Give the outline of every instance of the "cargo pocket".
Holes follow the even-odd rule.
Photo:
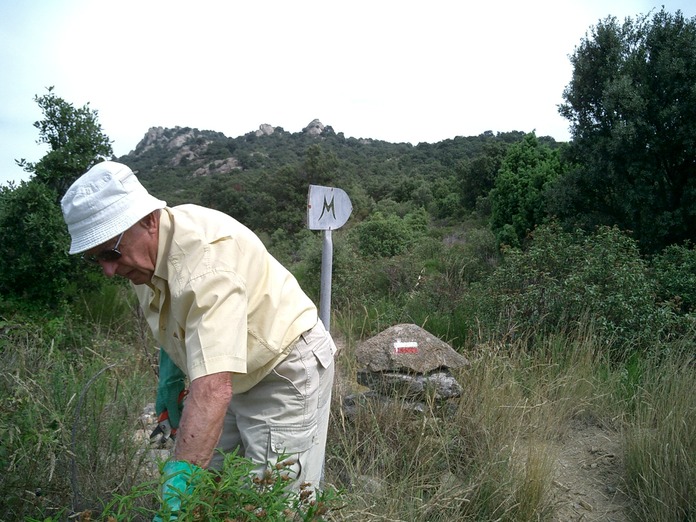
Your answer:
[[[281,474],[287,473],[292,480],[301,480],[303,476],[303,468],[306,464],[308,452],[318,443],[316,422],[309,426],[300,426],[286,425],[270,426],[270,441],[267,458],[270,465],[283,464],[279,467]]]
[[[334,360],[334,351],[332,348],[332,341],[327,340],[331,342],[324,342],[312,350],[319,363],[321,367],[325,369],[330,367]]]
[[[322,410],[327,407],[331,399],[332,386],[334,369],[332,365],[334,365],[334,344],[330,337],[326,336],[318,345],[313,348],[313,353],[317,362],[317,373],[319,380],[316,391],[316,410]]]

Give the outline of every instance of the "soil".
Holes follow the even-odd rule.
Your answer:
[[[558,445],[557,452],[556,474],[553,483],[556,511],[553,520],[559,522],[581,521],[586,522],[628,522],[628,498],[622,490],[623,454],[620,434],[604,427],[577,422]]]

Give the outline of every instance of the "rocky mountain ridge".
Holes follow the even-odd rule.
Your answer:
[[[168,128],[159,126],[150,128],[132,152],[122,157],[123,161],[132,162],[154,155],[160,158],[159,163],[169,167],[183,167],[188,169],[193,177],[228,173],[246,168],[241,160],[233,154],[241,148],[237,142],[241,140],[248,142],[260,138],[286,133],[283,128],[264,123],[258,129],[237,138],[230,138],[220,132],[179,126]],[[318,119],[314,119],[295,136],[314,138],[335,134],[331,126],[326,126]]]
[[[149,128],[143,138],[129,154],[141,154],[159,146],[172,150],[179,149],[182,157],[195,148],[203,148],[217,140],[229,138],[222,133],[209,130],[201,130],[194,128],[176,126],[172,128],[158,126]],[[333,132],[330,126],[325,126],[319,119],[313,119],[300,133],[309,136],[320,136],[328,129]],[[257,137],[273,135],[276,131],[285,132],[281,127],[276,127],[265,123],[260,125],[259,129],[245,135],[253,134]],[[191,145],[195,142],[195,147]]]

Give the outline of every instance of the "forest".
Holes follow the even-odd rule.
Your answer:
[[[144,405],[155,400],[157,353],[128,286],[67,253],[69,240],[58,202],[71,183],[99,160],[114,159],[130,166],[150,192],[172,206],[191,202],[224,211],[252,229],[318,304],[322,246],[321,235],[306,228],[308,186],[339,187],[347,193],[354,209],[347,224],[333,234],[331,330],[343,347],[336,362],[349,381],[356,370],[352,355],[357,344],[395,324],[416,323],[472,360],[472,368],[458,376],[468,393],[453,405],[429,404],[421,417],[392,406],[365,402],[358,416],[345,420],[341,393],[336,393],[326,466],[327,481],[336,488],[323,511],[297,503],[294,512],[268,520],[563,520],[551,451],[580,424],[602,430],[622,447],[616,466],[619,514],[603,519],[595,505],[592,520],[694,520],[696,508],[696,248],[696,20],[663,10],[620,21],[610,16],[591,28],[570,57],[573,71],[558,112],[568,120],[572,140],[563,143],[525,131],[491,132],[414,145],[348,137],[316,121],[296,134],[277,127],[230,138],[217,131],[183,127],[150,129],[132,153],[116,158],[94,108],[73,106],[52,87],[34,97],[44,116],[34,127],[50,151],[36,163],[20,161],[30,180],[0,187],[0,397],[4,398],[0,420],[0,520],[146,520],[155,512],[156,479],[143,480],[144,452],[124,435],[124,426],[136,429]],[[201,511],[192,512],[190,520],[260,520],[209,500],[220,497],[219,483],[202,492]],[[405,459],[391,450],[415,440],[419,451]],[[274,503],[257,495],[253,501],[267,510]]]

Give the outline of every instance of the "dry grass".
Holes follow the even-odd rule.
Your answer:
[[[604,426],[608,430],[622,429],[627,438],[626,455],[636,483],[632,491],[638,506],[647,502],[639,499],[650,495],[655,503],[664,502],[673,506],[660,512],[640,508],[651,516],[637,515],[637,520],[677,520],[667,515],[694,496],[694,431],[694,368],[655,366],[642,377],[650,391],[626,387],[626,369],[611,365],[598,354],[601,350],[590,333],[571,339],[560,337],[547,339],[530,350],[518,345],[484,345],[467,354],[473,365],[456,376],[466,391],[460,398],[444,403],[428,402],[419,413],[401,398],[389,401],[366,397],[349,409],[336,393],[328,451],[327,480],[344,490],[345,507],[333,516],[338,520],[432,521],[473,520],[527,521],[553,520],[556,509],[553,486],[559,448],[573,424]],[[349,384],[354,373],[353,342],[348,342],[337,359],[343,376],[342,391],[355,392]],[[688,520],[683,507],[680,519]],[[669,478],[679,476],[679,485]]]
[[[635,394],[635,411],[625,429],[627,481],[630,492],[636,501],[633,510],[635,518],[641,520],[693,520],[696,516],[696,417],[695,370],[693,362],[668,356],[652,365],[646,365],[642,386]]]

